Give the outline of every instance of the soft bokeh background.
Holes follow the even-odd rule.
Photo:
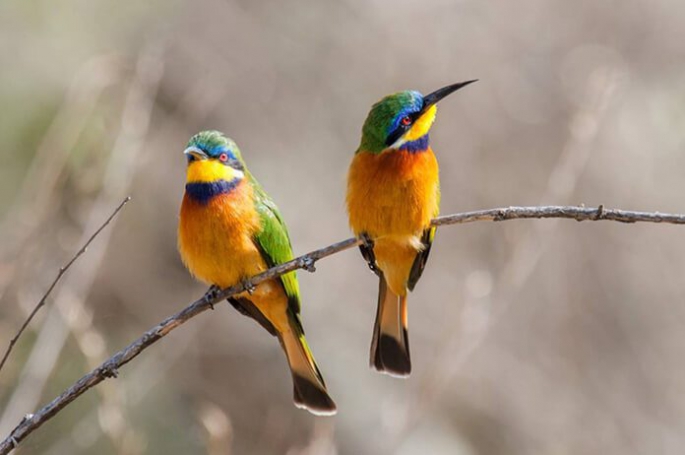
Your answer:
[[[443,213],[510,205],[578,204],[685,213],[685,2],[673,0],[371,1],[269,1],[133,2],[69,0],[55,3],[6,0],[0,3],[0,297],[0,344],[4,347],[59,269],[127,194],[134,199],[66,276],[0,373],[0,430],[3,438],[25,413],[38,409],[86,372],[147,329],[201,295],[205,289],[187,275],[175,250],[177,213],[183,189],[185,141],[199,129],[222,129],[239,143],[250,166],[279,204],[289,225],[296,254],[349,237],[344,206],[345,173],[370,104],[387,93],[408,88],[428,92],[449,83],[478,77],[480,81],[443,102],[431,138],[441,164]],[[306,332],[340,411],[336,418],[318,419],[292,407],[289,375],[276,340],[227,305],[193,319],[122,369],[120,377],[90,391],[25,441],[16,453],[35,454],[335,454],[369,453],[496,454],[681,454],[685,444],[685,229],[678,226],[533,220],[463,225],[440,229],[425,276],[410,299],[413,376],[403,381],[374,373],[366,366],[378,284],[355,250],[320,261],[315,274],[301,273]]]

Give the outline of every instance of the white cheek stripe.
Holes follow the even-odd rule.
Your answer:
[[[399,148],[407,142],[403,135],[387,148],[392,148],[397,149]]]

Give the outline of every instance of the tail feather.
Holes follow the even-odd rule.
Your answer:
[[[408,326],[406,296],[399,296],[390,290],[383,276],[380,276],[378,306],[371,347],[370,363],[371,367],[379,371],[393,376],[406,377],[411,373],[411,364],[408,337]]]
[[[291,370],[294,389],[294,402],[297,407],[305,409],[316,415],[334,415],[337,411],[336,405],[328,394],[325,383],[305,338],[303,330],[297,316],[290,315],[290,331],[278,334]]]

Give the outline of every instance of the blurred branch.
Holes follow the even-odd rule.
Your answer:
[[[6,455],[30,434],[85,392],[106,379],[116,377],[118,373],[118,369],[132,360],[148,347],[193,317],[209,309],[229,297],[246,291],[256,284],[302,268],[313,273],[315,261],[362,244],[362,240],[355,238],[350,238],[314,251],[269,269],[248,279],[244,282],[218,292],[209,292],[179,312],[161,322],[80,379],[51,402],[36,413],[26,415],[5,440],[0,443],[0,455]],[[615,221],[625,223],[645,222],[658,223],[685,224],[685,214],[664,214],[656,212],[641,212],[607,209],[601,206],[594,208],[567,206],[513,207],[475,211],[443,216],[433,220],[431,224],[435,226],[462,224],[479,221],[501,221],[517,219],[546,218],[556,218],[571,219],[578,221]]]
[[[60,289],[55,291],[49,313],[38,334],[27,361],[22,370],[18,384],[4,408],[0,420],[0,434],[4,434],[14,428],[16,420],[28,409],[36,409],[49,379],[69,336],[73,335],[78,347],[84,355],[88,369],[93,369],[105,359],[107,350],[104,343],[96,342],[104,339],[90,323],[91,312],[85,307],[85,301],[93,285],[100,265],[104,257],[110,231],[105,230],[98,238],[98,242],[92,244],[88,255],[73,266],[69,276],[63,278]],[[128,192],[140,163],[140,150],[144,147],[154,109],[156,92],[163,73],[163,42],[152,38],[142,47],[126,85],[126,94],[120,114],[120,127],[110,151],[103,163],[104,173],[101,186],[84,219],[81,240],[81,245],[108,214],[110,207],[122,199]],[[121,413],[120,398],[115,387],[102,387],[97,389],[101,397],[99,415],[106,417],[97,420],[115,447],[119,448],[124,440],[123,433],[132,430]]]
[[[2,369],[15,344],[26,328],[38,312],[45,304],[48,297],[56,285],[71,266],[81,255],[85,253],[92,242],[100,233],[109,224],[120,211],[131,199],[130,196],[125,198],[105,221],[91,236],[70,260],[64,266],[60,268],[58,273],[46,292],[31,312],[14,337],[10,340],[9,345],[0,363],[0,370]]]
[[[10,270],[5,276],[0,278],[0,298],[10,285],[17,282],[15,276],[26,263],[34,273],[35,261],[27,247],[38,228],[46,223],[49,212],[59,205],[59,192],[55,191],[73,150],[95,113],[103,92],[108,88],[120,82],[123,74],[123,60],[116,55],[106,54],[90,59],[78,69],[63,101],[40,143],[16,198],[4,218],[0,223],[0,237],[4,240],[0,245],[0,260],[4,259],[11,264]]]
[[[617,209],[605,209],[602,204],[595,208],[588,208],[581,206],[551,206],[529,207],[516,207],[500,208],[469,212],[439,217],[433,220],[432,225],[437,226],[465,223],[479,221],[501,221],[517,219],[546,218],[552,218],[573,219],[577,221],[598,221],[602,220],[626,223],[647,222],[658,223],[685,224],[685,215],[679,214],[665,214],[657,212],[646,212],[628,211]]]

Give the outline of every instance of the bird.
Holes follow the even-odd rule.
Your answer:
[[[300,314],[300,291],[295,271],[261,282],[255,286],[250,284],[249,278],[276,265],[294,259],[286,225],[276,205],[248,169],[236,143],[219,131],[203,131],[191,137],[184,151],[187,162],[185,190],[180,210],[178,230],[178,247],[183,263],[194,277],[210,285],[210,293],[241,283],[245,285],[246,291],[229,298],[229,303],[244,315],[251,317],[279,340],[291,371],[295,405],[317,415],[332,415],[336,413],[336,405],[328,393],[324,380],[306,340]]]
[[[418,91],[408,90],[390,94],[373,105],[362,127],[362,137],[348,171],[346,200],[350,226],[356,236],[362,240],[359,247],[363,257],[379,278],[378,302],[370,353],[370,367],[380,372],[398,377],[408,377],[412,371],[408,335],[407,292],[413,290],[424,271],[436,230],[430,220],[439,214],[440,194],[438,163],[429,143],[429,133],[436,116],[438,101],[477,80],[469,80],[444,87],[424,96]]]

